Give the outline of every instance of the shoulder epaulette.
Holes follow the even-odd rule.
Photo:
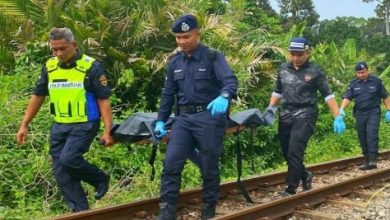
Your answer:
[[[174,51],[168,55],[168,59],[169,61],[173,59],[181,53],[181,50],[176,50]]]
[[[53,57],[51,58],[48,60],[47,60],[46,64],[46,68],[48,73],[53,71],[57,69],[59,64],[59,61],[57,57]]]
[[[208,48],[207,55],[207,57],[210,62],[214,62],[215,58],[216,58],[217,50],[212,48]]]
[[[86,72],[90,69],[92,65],[95,60],[95,59],[84,54],[81,59],[77,60],[76,62],[77,64],[75,68],[76,69],[80,71],[85,73]]]

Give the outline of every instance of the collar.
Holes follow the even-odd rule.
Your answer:
[[[372,81],[373,80],[373,76],[372,78],[371,74],[369,74],[367,80],[364,80],[357,78],[358,80],[358,82],[365,82]]]
[[[189,58],[191,57],[195,59],[196,60],[200,60],[201,56],[202,53],[205,47],[205,46],[200,43],[196,49],[194,51],[190,57],[188,56],[183,52],[182,54],[183,58]]]
[[[298,70],[309,67],[310,63],[310,62],[308,59]],[[288,65],[288,68],[294,69],[295,71],[295,69],[291,61],[289,61],[287,67]]]
[[[78,50],[77,49],[76,53],[71,60],[70,65],[66,65],[66,64],[61,62],[59,63],[59,67],[64,69],[68,69],[76,67],[77,63],[75,62],[80,59],[81,59],[82,55],[82,53]]]

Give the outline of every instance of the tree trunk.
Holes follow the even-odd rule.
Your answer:
[[[389,19],[390,13],[390,3],[384,3],[384,9],[385,23],[386,31],[386,35],[390,36],[390,17]]]

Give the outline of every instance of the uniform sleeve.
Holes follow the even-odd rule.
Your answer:
[[[107,74],[103,66],[100,62],[96,61],[95,61],[88,74],[89,81],[87,83],[91,84],[90,85],[90,89],[96,96],[96,98],[101,99],[105,99],[109,98],[111,94],[111,90],[108,84]]]
[[[325,101],[329,100],[329,99],[334,97],[328,83],[325,73],[321,70],[319,68],[319,74],[316,80],[316,85],[318,89],[321,94],[325,99]]]
[[[384,99],[388,97],[388,93],[382,82],[382,80],[378,78],[379,82],[379,94],[382,99]]]
[[[161,95],[160,107],[157,120],[160,121],[166,122],[172,111],[172,108],[174,104],[174,95],[177,94],[178,88],[178,87],[174,80],[174,75],[173,66],[171,62],[168,66],[168,68],[164,85]]]
[[[280,76],[280,72],[279,70],[277,77],[274,90],[273,89],[273,93],[272,96],[281,97],[282,95],[282,85]]]
[[[221,93],[225,93],[227,92],[230,96],[230,97],[234,98],[237,96],[238,82],[238,81],[232,70],[227,62],[225,58],[221,53],[217,52],[216,55],[214,63],[213,61],[213,66],[215,74],[217,78],[222,84]]]
[[[41,96],[47,96],[49,95],[48,86],[48,74],[45,65],[42,68],[40,77],[39,78],[36,82],[36,84],[35,88],[33,92],[34,95]]]
[[[349,100],[352,100],[354,97],[352,82],[350,82],[347,88],[342,97]]]

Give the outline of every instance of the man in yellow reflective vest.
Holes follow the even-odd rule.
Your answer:
[[[93,140],[98,133],[101,116],[105,127],[101,142],[108,146],[113,145],[113,140],[109,133],[112,126],[112,114],[109,99],[111,93],[107,83],[106,73],[101,63],[79,51],[72,32],[69,28],[53,28],[49,35],[49,43],[54,55],[43,66],[41,75],[37,82],[36,87],[29,103],[16,138],[19,144],[24,144],[27,138],[28,126],[39,110],[43,103],[46,96],[50,97],[49,107],[53,120],[50,137],[50,151],[54,176],[61,190],[64,199],[70,209],[74,212],[89,209],[88,201],[84,190],[80,181],[90,183],[96,190],[95,199],[101,199],[108,190],[110,176],[84,159],[83,154],[87,152]]]

